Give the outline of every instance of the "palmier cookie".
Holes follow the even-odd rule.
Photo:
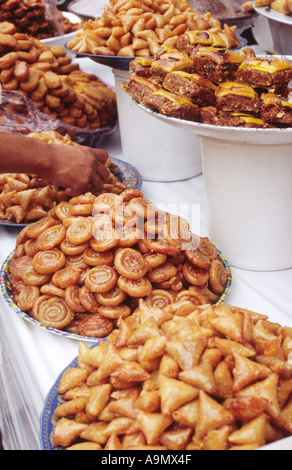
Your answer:
[[[51,327],[57,329],[62,329],[66,326],[70,324],[74,317],[74,312],[70,309],[65,300],[59,297],[54,297],[54,296],[44,300],[44,301],[40,303],[37,313],[38,319],[41,324],[47,327]]]
[[[85,280],[85,286],[92,292],[98,293],[102,292],[106,292],[113,288],[116,284],[118,277],[117,273],[113,267],[108,265],[98,266],[91,269],[87,272]]]
[[[115,256],[114,263],[115,267],[119,274],[129,279],[135,280],[144,277],[147,271],[147,264],[145,260],[142,255],[137,251],[131,248],[125,248],[120,250],[119,250]]]
[[[54,248],[55,249],[45,251],[41,251],[37,252],[35,256],[33,257],[32,264],[34,268],[38,273],[45,274],[51,274],[56,272],[63,268],[65,264],[66,260],[64,253],[59,250]]]

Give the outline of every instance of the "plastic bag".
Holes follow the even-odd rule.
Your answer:
[[[51,37],[62,35],[64,31],[63,21],[61,13],[58,9],[56,4],[56,0],[24,0],[2,0],[0,3],[0,22],[6,21],[15,25],[17,33],[27,34],[41,40]]]
[[[46,17],[54,26],[55,32],[55,36],[63,35],[64,33],[64,28],[62,18],[62,14],[61,16],[59,9],[58,11],[56,0],[42,0],[46,7],[45,12]]]
[[[244,14],[241,5],[244,2],[240,0],[212,0],[207,2],[204,0],[189,0],[188,2],[192,8],[194,12],[198,13],[199,15],[203,15],[208,12],[210,12],[214,18],[220,19],[229,18],[234,18],[238,16],[242,16]]]
[[[98,129],[88,130],[69,125],[60,120],[51,118],[45,114],[40,112],[32,100],[26,97],[21,93],[17,91],[3,91],[0,95],[0,132],[11,134],[26,135],[32,132],[43,132],[51,130],[57,131],[63,135],[68,134],[74,142],[94,148],[101,148],[105,138],[113,133],[116,129],[116,125],[112,127],[109,126]]]

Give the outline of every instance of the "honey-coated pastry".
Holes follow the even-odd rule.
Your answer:
[[[32,309],[34,304],[39,296],[40,296],[40,292],[37,286],[25,286],[21,291],[18,297],[17,303],[19,308],[23,311],[27,311]]]
[[[224,286],[226,285],[227,276],[226,271],[222,268],[222,264],[216,260],[212,260],[209,275],[210,284],[214,293],[215,292],[217,294],[221,294],[224,290]]]
[[[119,274],[129,279],[139,279],[146,275],[147,269],[147,265],[142,255],[135,250],[128,248],[124,248],[126,249],[119,250],[116,255],[114,261],[115,267]]]
[[[182,271],[183,275],[188,282],[193,285],[197,285],[199,286],[204,285],[208,282],[209,278],[209,272],[195,266],[190,263],[185,263],[182,268]]]
[[[154,289],[150,295],[146,297],[145,301],[146,300],[147,304],[151,306],[151,307],[155,306],[161,309],[173,303],[174,301],[174,297],[167,291],[160,289]]]
[[[55,248],[50,250],[42,251],[37,252],[32,261],[32,264],[36,272],[43,274],[51,274],[56,272],[63,268],[65,264],[66,260],[65,256],[63,252]]]
[[[49,326],[58,329],[62,329],[66,326],[70,324],[74,317],[74,313],[70,309],[68,305],[64,299],[58,297],[50,296],[50,298],[46,299],[42,302],[41,302],[37,311],[37,317],[40,323],[45,326]]]
[[[65,289],[69,286],[75,285],[79,279],[81,273],[81,269],[70,267],[67,266],[55,272],[52,277],[52,281],[55,286],[62,289]]]
[[[104,265],[102,266],[98,266],[91,269],[87,272],[86,277],[85,284],[87,288],[91,291],[95,293],[101,293],[106,292],[113,288],[116,284],[118,276],[114,268],[108,265]]]
[[[128,306],[124,304],[123,305],[111,306],[103,306],[99,307],[99,312],[103,317],[108,318],[113,320],[127,317],[131,314],[131,310],[129,306]]]
[[[151,283],[148,278],[143,277],[136,279],[135,280],[126,278],[122,276],[121,275],[118,279],[118,286],[124,291],[131,297],[137,298],[144,297],[150,295],[152,291],[152,287]]]
[[[85,309],[87,311],[93,314],[98,313],[99,303],[97,302],[97,298],[84,284],[81,288],[80,286],[79,294],[79,298],[81,303]]]
[[[124,291],[120,289],[118,285],[116,285],[110,290],[106,292],[102,293],[98,293],[95,295],[97,302],[103,306],[113,306],[115,307],[119,305],[126,300],[127,296],[125,292]]]
[[[49,282],[50,281],[51,275],[47,273],[40,273],[34,269],[32,262],[24,266],[24,267],[21,274],[22,279],[24,283],[30,286],[40,286]]]
[[[83,251],[83,258],[86,264],[90,266],[98,266],[106,264],[111,264],[114,258],[113,252],[109,250],[101,252],[97,252],[92,248],[88,248]]]
[[[74,221],[67,230],[67,231],[66,235],[69,242],[76,245],[82,244],[88,241],[92,238],[92,220],[89,218],[79,218],[75,223]]]
[[[112,331],[114,327],[113,321],[97,313],[86,316],[79,324],[78,327],[78,333],[82,336],[94,337],[98,337],[102,338],[108,336]]]

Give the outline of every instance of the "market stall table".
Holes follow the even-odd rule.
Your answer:
[[[41,449],[39,437],[40,418],[47,394],[60,374],[77,355],[79,341],[56,335],[26,321],[13,311],[0,295],[0,428],[2,432],[3,443],[5,450],[37,450]],[[270,272],[247,271],[232,267],[233,279],[233,286],[228,300],[229,304],[247,308],[262,314],[267,314],[272,321],[292,327],[292,313],[291,309],[292,297],[291,289],[292,269]],[[195,209],[191,225],[193,231],[203,236],[208,236],[206,224],[203,174],[188,180],[164,183],[144,181],[142,188],[145,198],[156,204],[170,209],[174,212],[182,207],[194,205]],[[14,249],[19,229],[0,226],[0,265]],[[82,69],[92,71],[109,84],[114,84],[113,72],[108,67],[96,64],[86,59],[79,60]],[[104,147],[113,158],[125,159],[121,148],[119,128],[105,142]],[[285,445],[291,450],[292,446],[290,438]],[[223,253],[227,258],[229,253]]]

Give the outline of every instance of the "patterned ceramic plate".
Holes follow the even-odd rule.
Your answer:
[[[85,341],[90,342],[96,342],[101,338],[96,338],[90,337],[69,333],[65,331],[49,327],[46,327],[25,312],[21,311],[15,303],[12,294],[11,286],[10,281],[10,265],[13,254],[13,251],[3,264],[0,273],[0,288],[2,295],[4,299],[8,305],[12,309],[21,317],[27,321],[51,333],[65,337],[73,339]]]
[[[51,333],[76,340],[89,342],[94,343],[97,341],[101,340],[101,338],[89,337],[71,333],[53,328],[44,326],[39,322],[26,313],[20,310],[15,303],[12,295],[12,291],[10,281],[10,265],[13,254],[13,251],[5,261],[2,266],[0,273],[0,288],[4,299],[10,308],[15,312],[21,317],[27,321]],[[228,262],[222,253],[218,249],[218,255],[224,266],[228,272],[228,277],[226,289],[220,298],[217,304],[221,304],[225,303],[229,295],[231,288],[232,283],[232,279],[231,268]]]
[[[57,419],[54,415],[55,409],[61,404],[65,402],[62,396],[58,393],[58,389],[60,384],[61,379],[65,371],[70,368],[74,368],[78,367],[78,358],[76,357],[64,370],[59,376],[47,395],[42,412],[40,419],[40,440],[41,450],[58,450],[53,444],[53,438],[55,427],[56,427]],[[101,342],[99,341],[94,345],[91,346],[93,347],[97,345]]]
[[[136,168],[128,163],[116,158],[110,156],[111,162],[110,169],[114,175],[119,181],[127,186],[132,189],[136,189],[140,190],[143,184],[143,180],[141,175]],[[13,221],[4,221],[0,220],[0,226],[11,227],[16,227],[20,228],[25,226],[29,224],[23,223],[17,223]]]

